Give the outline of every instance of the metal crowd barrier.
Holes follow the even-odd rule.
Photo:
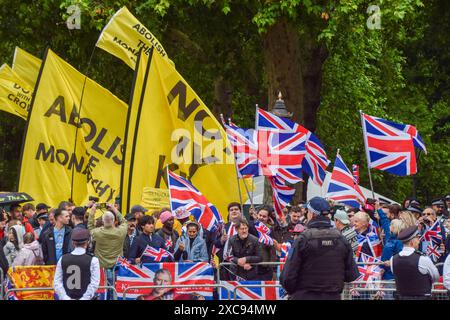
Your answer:
[[[240,288],[257,288],[262,287],[260,288],[267,287],[282,287],[282,285],[280,284],[241,284],[239,285],[238,285],[234,288],[233,293],[234,300],[237,300],[237,290]]]
[[[7,290],[5,294],[5,298],[6,297],[12,292],[16,292],[33,291],[53,291],[55,290],[54,287],[36,287],[32,288],[12,288]],[[108,289],[113,290],[114,294],[114,299],[112,300],[117,300],[117,296],[118,296],[116,289],[112,286],[100,286],[99,285],[98,290],[103,289]]]
[[[395,281],[376,281],[372,282],[358,281],[354,281],[356,282],[346,283],[343,291],[341,295],[341,300],[394,300],[395,298],[394,293],[396,292],[396,288]],[[433,288],[431,292],[431,300],[449,300],[448,291],[444,288],[443,283],[438,282],[433,284]],[[439,286],[443,288],[435,288]]]
[[[217,275],[217,282],[218,284],[221,280],[220,279],[220,270],[222,266],[229,266],[233,265],[237,266],[238,265],[233,262],[223,262],[218,265],[216,273]],[[275,266],[284,265],[284,262],[261,262],[257,263],[250,263],[248,264],[253,265],[260,266],[258,265],[267,266]]]
[[[145,289],[166,288],[216,288],[224,288],[228,293],[228,300],[230,300],[230,293],[229,289],[225,286],[221,284],[194,284],[190,285],[158,285],[138,286],[131,286],[124,289],[123,294],[123,300],[126,300],[127,293],[129,290],[136,289]]]

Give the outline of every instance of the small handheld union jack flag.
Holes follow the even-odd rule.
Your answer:
[[[263,244],[269,246],[273,246],[274,244],[273,239],[274,238],[270,237],[270,229],[263,223],[259,221],[258,220],[255,224],[255,228],[257,231],[259,235],[259,242]]]
[[[437,262],[442,254],[442,251],[440,250],[440,246],[443,240],[442,237],[442,232],[441,227],[438,219],[429,229],[425,231],[425,232],[421,238],[426,243],[426,247],[425,252],[434,262]]]
[[[142,255],[150,258],[155,262],[160,262],[164,259],[168,260],[166,259],[171,258],[173,261],[173,255],[168,251],[162,248],[157,249],[148,245],[147,246]]]

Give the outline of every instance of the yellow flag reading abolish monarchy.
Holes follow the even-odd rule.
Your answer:
[[[138,53],[141,48],[146,55],[148,55],[151,48],[154,48],[163,57],[168,59],[167,54],[160,42],[156,38],[147,28],[132,15],[125,6],[118,11],[114,15],[101,33],[96,46],[106,51],[122,60],[133,69],[135,69]]]
[[[227,210],[227,203],[239,200],[236,172],[233,156],[224,130],[214,116],[183,78],[169,62],[160,55],[151,51],[150,58],[141,53],[135,76],[134,90],[130,102],[126,134],[125,132],[126,146],[122,176],[122,183],[121,191],[122,207],[126,212],[132,205],[140,203],[144,187],[160,188],[167,189],[166,167],[184,176],[213,204],[224,214]]]
[[[120,169],[123,159],[122,153],[127,105],[110,92],[82,74],[50,50],[48,50],[35,88],[36,92],[32,104],[22,152],[19,185],[19,190],[27,192],[40,202],[55,206],[61,201],[71,199],[78,205],[85,203],[90,195],[100,197],[100,202],[111,201],[117,195],[120,182]]]
[[[27,118],[32,96],[32,88],[7,65],[3,64],[0,68],[0,109],[20,117],[26,120]]]
[[[22,49],[17,46],[15,49],[12,68],[22,79],[26,81],[31,88],[34,88],[38,75],[42,61],[42,60],[36,57]]]

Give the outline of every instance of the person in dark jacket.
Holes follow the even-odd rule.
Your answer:
[[[292,300],[340,300],[342,291],[344,287],[344,283],[356,280],[360,276],[355,262],[350,244],[338,230],[332,227],[331,222],[327,216],[330,212],[330,206],[324,198],[314,197],[307,204],[308,210],[307,215],[308,221],[307,230],[301,233],[294,243],[292,251],[287,260],[280,278],[280,282]]]
[[[137,225],[136,219],[134,214],[129,213],[124,217],[127,221],[128,225],[127,234],[124,241],[123,250],[124,258],[129,259],[130,253],[130,249],[132,245],[136,240],[141,233],[138,229],[137,231],[136,223]]]
[[[302,208],[298,207],[299,206],[295,206],[290,209],[288,216],[285,216],[283,211],[283,215],[279,220],[277,217],[277,222],[273,228],[273,237],[277,242],[281,243],[288,242],[293,240],[293,233],[292,231],[298,223],[300,223],[302,216]]]
[[[237,265],[231,266],[232,272],[237,279],[235,280],[257,280],[258,278],[257,266],[251,264],[261,262],[262,258],[261,247],[257,237],[253,235],[249,234],[249,223],[243,219],[239,219],[236,224],[237,234],[232,237],[230,241],[232,261]]]
[[[70,251],[70,247],[69,242],[71,239],[71,233],[72,229],[68,225],[70,220],[70,216],[68,211],[64,210],[56,209],[54,214],[56,222],[54,226],[49,227],[42,236],[42,249],[43,253],[44,261],[46,265],[56,265],[58,261],[62,256]]]
[[[153,217],[147,215],[142,217],[139,223],[143,231],[142,232],[133,243],[130,249],[129,260],[133,263],[137,264],[141,263],[152,262],[152,259],[142,255],[147,246],[150,246],[156,249],[162,248],[166,250],[164,239],[155,233],[155,227],[154,229],[155,222]]]

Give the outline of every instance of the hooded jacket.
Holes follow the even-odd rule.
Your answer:
[[[15,259],[23,247],[23,237],[25,233],[25,228],[21,225],[15,225],[11,227],[15,230],[15,234],[16,240],[18,244],[19,250],[17,250],[15,245],[11,242],[9,240],[3,248],[3,250],[9,266],[12,266]]]
[[[25,244],[24,245],[15,259],[13,263],[13,266],[27,266],[36,265],[37,263],[37,259],[39,258],[43,259],[43,255],[41,247],[38,241],[36,240],[31,243]]]

